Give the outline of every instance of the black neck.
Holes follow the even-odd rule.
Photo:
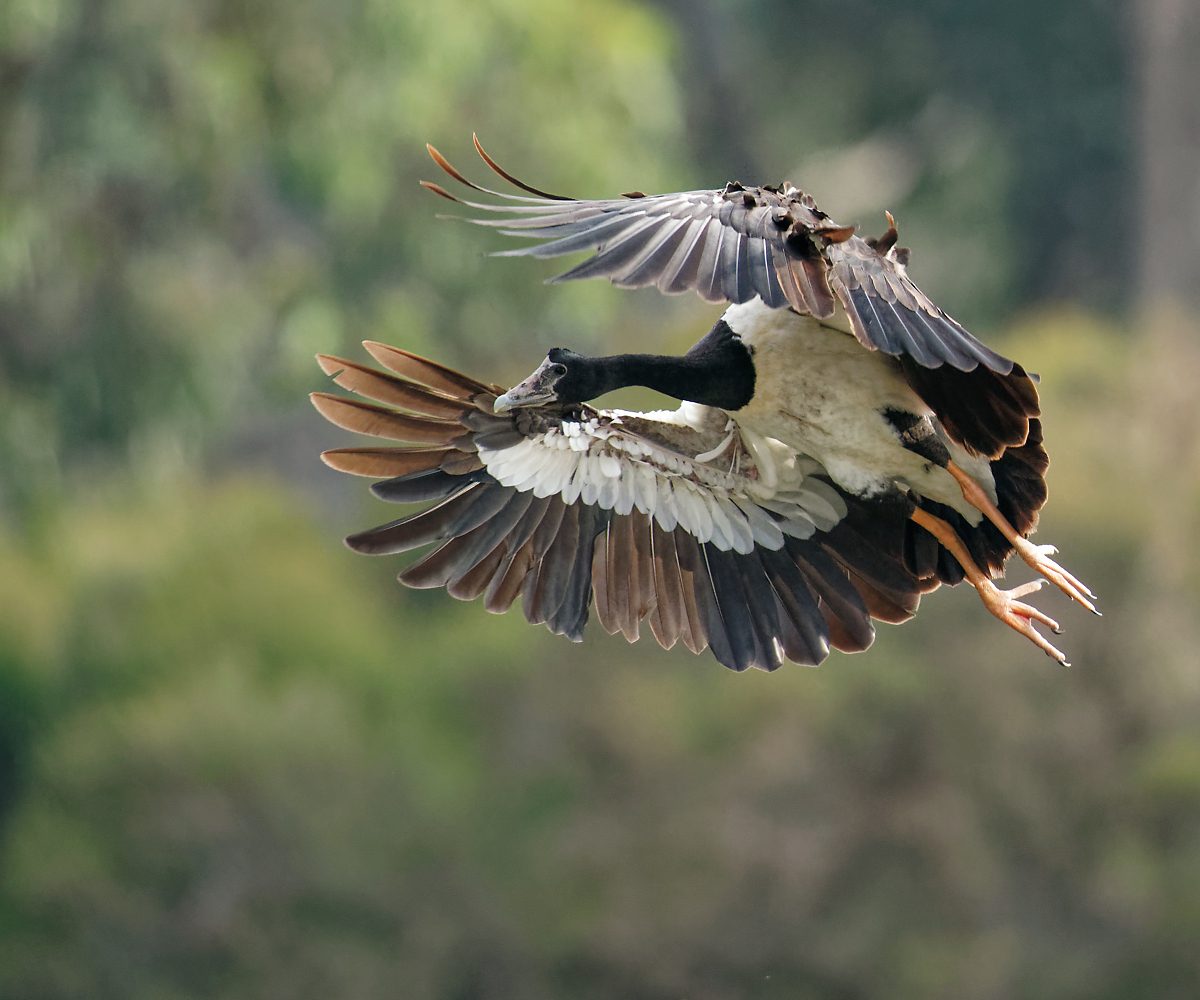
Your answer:
[[[643,386],[676,398],[732,410],[745,406],[754,394],[755,372],[749,351],[722,320],[683,357],[642,354],[624,354],[586,360],[589,398],[595,398],[609,391],[630,386]]]

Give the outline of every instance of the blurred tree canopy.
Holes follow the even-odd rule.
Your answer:
[[[1173,22],[1111,0],[1032,4],[627,0],[472,0],[440,8],[379,0],[164,4],[138,0],[10,0],[0,8],[0,796],[0,998],[382,997],[1007,998],[1191,998],[1200,979],[1200,696],[1195,673],[1200,436],[1189,392],[1200,372],[1192,324],[1141,321],[1135,241],[1156,230],[1134,197],[1154,155],[1174,157],[1160,176],[1187,177],[1189,110],[1166,99],[1196,82]],[[791,176],[835,216],[873,229],[895,209],[920,283],[967,323],[1042,374],[1053,495],[1042,527],[1105,598],[1103,623],[1058,606],[1078,668],[1055,672],[984,618],[971,593],[937,593],[904,629],[883,629],[873,651],[812,670],[735,678],[708,662],[594,635],[575,648],[519,621],[394,586],[395,564],[346,554],[336,539],[380,514],[377,505],[318,465],[317,451],[345,441],[308,410],[303,394],[323,385],[310,356],[370,338],[398,343],[497,380],[523,375],[549,345],[684,348],[713,317],[711,306],[591,285],[540,288],[548,267],[487,259],[488,235],[434,220],[447,206],[418,190],[429,140],[472,173],[471,130],[513,171],[551,190],[593,195]],[[1185,138],[1136,147],[1152,94],[1166,95],[1153,134]],[[1151,88],[1138,84],[1156,40],[1176,47]],[[1155,188],[1159,215],[1186,208],[1167,181]]]
[[[1017,0],[1002,4],[933,0],[898,5],[880,0],[799,3],[794,0],[657,0],[678,17],[689,90],[688,119],[711,175],[767,176],[785,167],[838,219],[848,206],[871,215],[847,220],[882,230],[882,206],[899,212],[902,239],[913,242],[920,274],[936,273],[940,296],[959,311],[968,302],[976,323],[998,320],[1023,301],[1068,297],[1105,309],[1128,305],[1134,292],[1129,263],[1121,254],[1095,252],[1112,238],[1113,219],[1106,207],[1123,203],[1131,193],[1134,149],[1121,123],[1132,113],[1132,61],[1124,47],[1132,21],[1120,0]]]
[[[542,157],[582,184],[611,186],[621,174],[666,183],[662,157],[678,132],[676,88],[660,58],[671,38],[657,18],[622,0],[592,0],[563,15],[555,5],[464,3],[445,10],[389,2],[197,3],[185,8],[128,0],[106,2],[18,0],[2,13],[0,60],[3,173],[0,189],[0,361],[9,420],[0,451],[10,503],[69,464],[98,451],[130,457],[180,448],[191,459],[266,393],[275,406],[311,382],[311,354],[373,335],[453,356],[464,352],[466,331],[479,331],[473,349],[498,349],[538,316],[537,307],[502,291],[511,276],[466,250],[455,227],[429,225],[437,206],[415,183],[432,169],[421,145],[430,138],[451,140],[460,152],[473,124],[497,136],[521,136],[515,151]]]

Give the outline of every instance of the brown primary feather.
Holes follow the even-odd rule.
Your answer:
[[[828,629],[830,646],[844,653],[855,653],[865,651],[870,645],[873,640],[873,634],[870,640],[864,640],[857,631],[849,627],[831,611],[827,603],[822,600],[819,605],[822,614],[825,618]]]
[[[671,537],[652,521],[649,534],[652,549],[651,568],[653,576],[653,590],[657,598],[649,623],[656,640],[663,649],[672,649],[682,636],[685,612],[683,606],[678,570],[674,554],[674,546],[666,541]]]
[[[617,518],[610,524],[607,536],[606,554],[608,565],[606,577],[609,605],[612,611],[614,622],[629,642],[635,641],[638,636],[638,622],[632,601],[633,573],[633,549],[630,518]]]
[[[425,180],[419,180],[420,186],[436,195],[452,202],[459,203],[459,199],[446,190],[442,185]]]
[[[696,604],[694,584],[691,574],[684,570],[679,554],[680,536],[690,538],[682,529],[677,528],[670,532],[663,531],[656,525],[655,546],[663,551],[666,562],[664,572],[669,575],[674,572],[679,583],[680,636],[686,647],[697,655],[708,647],[708,638]],[[660,534],[662,543],[659,547]]]
[[[485,607],[488,612],[497,614],[507,612],[533,574],[537,558],[532,540],[515,551],[510,558],[506,557],[498,567],[496,575],[489,584],[485,592]]]
[[[614,635],[620,630],[620,625],[616,618],[610,600],[608,551],[608,533],[606,532],[597,536],[594,542],[592,570],[592,583],[597,621],[607,634]]]
[[[501,562],[508,556],[507,545],[502,545],[497,547],[465,574],[447,585],[447,592],[454,598],[464,601],[473,601],[485,593],[500,568]]]
[[[634,508],[629,515],[631,523],[633,543],[636,551],[634,556],[636,595],[635,605],[639,618],[646,616],[656,605],[657,601],[655,592],[654,553],[651,533],[652,517]]]
[[[693,536],[677,528],[675,532],[676,551],[681,571],[681,579],[690,584],[690,609],[695,611],[695,631],[699,632],[715,656],[723,663],[733,663],[733,655],[718,608],[706,561],[703,557],[702,546]]]
[[[483,468],[483,463],[477,453],[462,451],[449,451],[442,460],[440,467],[443,471],[456,475],[465,475]]]
[[[492,576],[485,588],[485,606],[490,612],[499,613],[507,610],[521,589],[526,578],[540,553],[535,558],[534,536],[541,523],[556,511],[561,515],[561,503],[555,504],[548,498],[535,498],[517,526],[503,544],[503,550],[496,562]]]
[[[574,566],[560,604],[552,617],[547,623],[552,632],[563,635],[574,641],[581,641],[586,624],[592,599],[591,576],[591,560],[594,556],[596,538],[604,531],[612,517],[611,512],[595,506],[583,505],[580,511],[580,529]]]
[[[472,182],[460,172],[431,144],[427,142],[426,147],[427,152],[440,168],[457,181],[474,190],[490,194],[496,194]]]
[[[427,387],[419,387],[408,381],[335,356],[318,354],[317,359],[321,368],[340,387],[378,402],[440,418],[458,419],[470,407],[460,399],[445,395]]]
[[[386,479],[414,474],[440,468],[447,456],[455,454],[447,449],[362,448],[329,449],[320,455],[325,464],[338,471],[354,475],[380,479]]]
[[[894,595],[876,587],[858,574],[852,574],[852,585],[862,598],[867,611],[871,618],[892,624],[901,624],[911,619],[915,611]]]
[[[378,362],[390,370],[432,388],[442,390],[453,396],[460,397],[465,394],[469,398],[477,394],[488,394],[494,397],[504,390],[499,387],[485,385],[458,372],[407,351],[377,342],[364,341],[363,346]]]
[[[310,395],[314,406],[327,420],[344,429],[363,434],[395,440],[426,444],[449,445],[464,433],[461,423],[440,421],[406,415],[385,407],[315,391]]]

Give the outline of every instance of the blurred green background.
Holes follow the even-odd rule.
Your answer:
[[[1192,998],[1200,981],[1200,418],[1200,335],[1192,318],[1200,291],[1200,13],[1177,0],[1008,1],[465,0],[436,7],[407,0],[4,0],[0,12],[0,990],[2,998],[426,998],[1037,998]],[[577,648],[519,620],[394,585],[397,562],[352,556],[340,536],[393,516],[357,482],[323,468],[318,451],[350,442],[308,408],[306,393],[325,386],[311,355],[378,338],[504,383],[521,378],[555,343],[587,350],[688,347],[719,311],[700,302],[591,285],[543,287],[550,265],[488,259],[489,234],[435,220],[445,205],[419,191],[428,139],[471,170],[473,129],[504,165],[540,186],[586,196],[791,178],[837,218],[882,232],[884,207],[896,213],[921,286],[985,338],[1041,374],[1053,494],[1040,533],[1103,597],[1101,621],[1044,592],[1076,667],[1061,670],[987,616],[966,588],[931,595],[914,623],[882,629],[868,654],[739,677],[704,659],[595,634]]]

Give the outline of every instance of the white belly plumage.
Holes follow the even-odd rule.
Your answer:
[[[865,348],[849,333],[844,315],[823,323],[785,309],[769,309],[756,299],[749,303],[730,307],[724,319],[752,352],[756,375],[754,399],[733,414],[740,425],[757,434],[773,437],[819,460],[839,486],[860,496],[875,496],[901,485],[954,508],[976,525],[980,513],[964,501],[957,484],[946,471],[904,447],[882,411],[887,408],[927,416],[933,413],[906,383],[894,358]],[[995,487],[988,462],[948,442],[952,456],[994,499]]]

